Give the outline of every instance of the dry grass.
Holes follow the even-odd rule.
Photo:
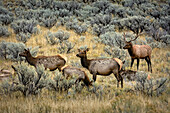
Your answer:
[[[101,98],[97,98],[96,96],[90,94],[86,95],[82,94],[77,94],[73,97],[69,98],[68,97],[64,98],[64,95],[54,94],[46,95],[44,94],[40,96],[32,96],[25,98],[18,94],[7,96],[0,97],[0,112],[5,113],[35,113],[41,112],[42,113],[50,113],[54,112],[69,113],[81,113],[79,112],[88,113],[106,113],[113,112],[120,113],[124,112],[133,113],[131,112],[140,113],[147,113],[145,112],[154,113],[168,113],[170,109],[169,106],[169,102],[170,98],[165,98],[165,96],[164,95],[160,97],[149,97],[141,95],[136,95],[129,93],[128,93],[121,91],[116,90],[116,91],[111,93],[119,93],[119,95],[115,96],[110,94],[106,95]]]
[[[169,93],[164,94],[160,97],[146,97],[143,95],[129,94],[123,90],[129,87],[127,83],[124,83],[124,89],[122,90],[116,88],[116,80],[113,75],[107,77],[99,76],[98,75],[97,82],[99,85],[108,84],[111,86],[106,90],[109,92],[107,95],[103,95],[102,99],[98,98],[94,95],[81,93],[69,98],[65,98],[62,94],[61,96],[48,93],[44,94],[44,93],[40,96],[32,96],[25,99],[21,94],[15,93],[10,96],[0,96],[0,113],[21,113],[30,112],[35,113],[42,112],[40,113],[47,112],[57,112],[82,113],[80,112],[86,113],[90,113],[94,112],[94,113],[117,112],[138,112],[164,113],[168,113],[169,109]],[[33,35],[26,44],[27,47],[31,46],[33,47],[37,46],[41,47],[39,50],[38,55],[53,55],[58,54],[56,49],[58,45],[54,45],[52,46],[46,42],[44,35],[46,35],[48,31],[55,32],[59,30],[63,30],[69,32],[70,36],[69,41],[76,44],[75,48],[73,53],[68,54],[64,54],[68,59],[67,65],[69,65],[71,61],[79,62],[80,59],[76,57],[77,49],[81,46],[87,45],[90,49],[88,53],[88,57],[91,58],[99,57],[103,52],[104,44],[96,44],[96,49],[92,49],[94,43],[92,40],[95,36],[88,33],[83,34],[86,38],[84,42],[80,41],[80,35],[78,35],[73,31],[67,31],[65,27],[57,27],[59,28],[54,27],[50,30],[43,27],[38,26],[41,32],[37,35]],[[152,64],[153,72],[151,75],[152,78],[168,76],[168,74],[160,71],[163,68],[168,67],[170,70],[169,58],[166,57],[166,53],[170,50],[170,48],[163,49],[154,49],[152,53]],[[11,65],[16,63],[9,60],[2,60],[1,58],[0,62],[1,66],[0,69],[4,68],[12,70]],[[145,60],[140,60],[140,64],[139,71],[147,71],[147,65]],[[17,42],[16,38],[14,33],[4,41],[11,42]],[[87,70],[83,68],[86,72],[91,79],[92,76]],[[136,60],[132,69],[132,70],[136,70]],[[113,96],[119,92],[120,94],[117,96]],[[0,38],[0,42],[5,39]],[[127,56],[128,60],[131,56]],[[130,67],[126,67],[126,69],[130,69]]]
[[[35,96],[31,96],[26,98],[13,96],[9,98],[10,97],[4,97],[0,99],[1,103],[0,104],[1,107],[0,112],[6,113],[4,112],[21,113],[28,113],[32,112],[35,113],[40,112],[42,113],[47,112],[51,113],[52,112],[61,112],[76,113],[85,112],[83,113],[99,112],[104,111],[108,109],[111,109],[111,105],[110,101],[107,100],[109,99],[99,99],[94,96],[87,96],[83,97],[83,95],[81,95],[77,94],[77,96],[73,98],[62,99],[58,98],[62,96],[57,96],[57,98],[48,96],[49,97]]]

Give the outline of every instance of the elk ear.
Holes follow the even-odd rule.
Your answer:
[[[82,50],[78,49],[78,53],[79,52]]]
[[[90,49],[91,48],[87,48],[86,51],[89,51]]]
[[[24,49],[24,51],[29,51],[26,49]]]

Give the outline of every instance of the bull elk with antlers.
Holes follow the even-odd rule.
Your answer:
[[[133,45],[132,42],[133,41],[137,39],[139,35],[137,33],[137,35],[133,40],[127,41],[126,42],[125,34],[124,32],[125,47],[124,45],[123,49],[128,49],[128,51],[131,57],[131,68],[132,68],[134,60],[137,59],[137,71],[139,67],[139,60],[141,59],[145,59],[148,65],[148,72],[150,69],[152,73],[151,58],[152,48],[148,45]]]

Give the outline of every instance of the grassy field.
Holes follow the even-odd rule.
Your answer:
[[[127,88],[131,87],[128,82],[124,82],[124,88],[122,89],[116,88],[116,78],[112,75],[107,77],[98,76],[96,84],[103,86],[106,84],[109,86],[103,90],[108,92],[99,97],[92,93],[89,93],[85,87],[82,92],[74,94],[75,95],[66,96],[66,93],[59,93],[48,91],[43,90],[41,94],[36,96],[30,96],[26,98],[20,93],[18,92],[8,95],[0,95],[0,113],[26,113],[24,112],[33,113],[63,112],[76,113],[107,113],[111,112],[130,113],[141,113],[145,112],[152,113],[168,113],[170,110],[169,106],[170,96],[170,92],[169,83],[166,91],[162,95],[158,97],[156,96],[150,97],[143,94],[130,92],[125,91]],[[87,32],[82,35],[86,37],[84,41],[81,41],[80,38],[81,36],[76,34],[74,31],[67,31],[65,27],[54,27],[50,29],[51,32],[55,32],[59,30],[63,30],[69,32],[70,36],[69,41],[75,43],[74,52],[69,54],[63,54],[69,59],[67,63],[69,66],[71,61],[78,62],[80,63],[80,59],[76,56],[77,48],[87,45],[90,49],[88,53],[88,58],[95,58],[99,57],[103,54],[107,55],[103,50],[105,45],[97,42],[95,50],[91,48],[94,46],[93,38],[97,37]],[[152,79],[163,77],[169,78],[169,74],[162,71],[166,68],[170,69],[170,58],[166,55],[170,50],[170,48],[164,48],[160,49],[158,48],[154,48],[152,54],[152,63],[153,73],[150,73]],[[34,47],[38,46],[40,47],[39,51],[37,55],[45,55],[45,56],[58,54],[57,49],[58,45],[52,45],[48,44],[44,36],[50,30],[43,27],[38,26],[41,32],[37,35],[33,35],[26,44],[27,47]],[[13,65],[18,64],[9,60],[5,60],[1,59],[0,64],[1,64],[0,69],[4,68],[8,69],[14,73],[11,67],[12,63]],[[18,42],[15,38],[15,34],[13,32],[8,38],[4,39],[5,38],[0,38],[0,42],[4,40],[8,42]],[[139,71],[145,71],[149,73],[147,70],[147,65],[145,61],[141,59],[140,64]],[[86,69],[82,68],[84,70],[85,70],[89,77],[92,78],[92,75]],[[132,70],[136,70],[136,60],[134,65]],[[130,59],[130,56],[127,56],[126,59]],[[9,31],[14,32],[10,28]],[[126,67],[126,69],[130,69],[130,67]]]

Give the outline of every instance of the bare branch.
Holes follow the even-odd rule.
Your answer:
[[[123,33],[124,41],[127,42],[125,36],[127,34]]]

